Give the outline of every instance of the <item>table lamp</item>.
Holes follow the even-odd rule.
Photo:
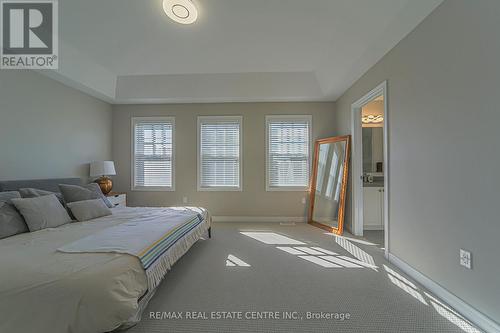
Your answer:
[[[101,190],[105,195],[109,193],[112,189],[113,184],[111,179],[108,176],[116,175],[115,167],[113,161],[95,161],[90,164],[90,177],[100,177],[94,181],[96,183],[100,186]]]

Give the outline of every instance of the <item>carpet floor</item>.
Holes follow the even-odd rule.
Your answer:
[[[363,238],[364,238],[370,242],[375,244],[379,246],[380,247],[384,247],[384,230],[364,230],[363,234]]]
[[[480,332],[455,311],[406,276],[384,259],[382,250],[365,239],[358,239],[351,236],[338,237],[306,224],[282,225],[275,223],[214,223],[212,239],[198,241],[187,254],[176,263],[158,289],[143,315],[142,321],[126,333],[201,332],[383,332],[464,332],[471,333]]]

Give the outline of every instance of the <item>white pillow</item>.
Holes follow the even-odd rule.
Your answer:
[[[91,200],[86,200],[67,203],[67,205],[74,217],[79,221],[85,221],[93,219],[100,217],[107,216],[112,214],[112,212],[101,199],[93,199]]]

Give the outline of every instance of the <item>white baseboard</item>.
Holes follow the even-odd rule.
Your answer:
[[[307,222],[305,217],[292,217],[274,216],[270,217],[262,216],[212,216],[212,221],[215,222],[271,222],[275,223],[286,222],[290,223],[292,222],[299,223],[303,223]]]
[[[470,321],[486,332],[500,332],[500,324],[499,324],[490,318],[474,308],[435,282],[412,267],[405,262],[389,252],[389,261],[426,288],[439,298],[444,301]]]

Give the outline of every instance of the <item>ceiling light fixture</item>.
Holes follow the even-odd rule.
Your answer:
[[[191,24],[195,22],[198,16],[198,11],[194,4],[191,0],[163,0],[163,8],[168,17],[174,21],[183,24]]]
[[[375,124],[382,123],[384,119],[383,115],[368,115],[362,117],[362,123],[367,124]]]

